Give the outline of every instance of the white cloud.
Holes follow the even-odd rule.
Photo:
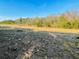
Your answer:
[[[4,16],[0,16],[0,21],[5,20],[14,20],[18,17],[10,17]]]

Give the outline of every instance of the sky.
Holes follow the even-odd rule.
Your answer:
[[[54,15],[63,13],[70,10],[78,10],[79,8],[79,0],[0,0],[0,20],[7,19],[14,19],[22,17],[45,17],[49,15]]]

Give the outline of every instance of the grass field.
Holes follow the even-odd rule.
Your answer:
[[[43,31],[54,32],[58,32],[71,33],[79,33],[79,29],[68,29],[58,28],[54,28],[44,27],[40,27],[32,26],[20,25],[0,25],[1,26],[8,26],[14,28],[26,28],[33,29],[35,31]]]

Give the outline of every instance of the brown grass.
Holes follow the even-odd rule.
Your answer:
[[[9,26],[13,28],[26,28],[33,29],[35,31],[43,31],[54,32],[58,32],[71,33],[79,33],[79,29],[68,29],[58,28],[54,28],[44,27],[40,27],[32,26],[20,25],[0,25],[1,26]]]

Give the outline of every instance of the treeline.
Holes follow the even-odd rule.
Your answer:
[[[16,24],[16,21],[10,20],[2,20],[4,21],[0,21],[0,24]]]
[[[14,20],[16,21],[9,20],[0,22],[2,24],[17,24],[20,25],[18,24],[22,25],[20,24],[25,25],[32,26],[43,27],[47,27],[60,28],[66,28],[73,29],[71,28],[78,29],[79,27],[79,15],[75,14],[69,14],[71,13],[67,14],[64,14],[56,16],[52,16],[44,17],[40,18],[42,17],[30,18],[21,18]]]

